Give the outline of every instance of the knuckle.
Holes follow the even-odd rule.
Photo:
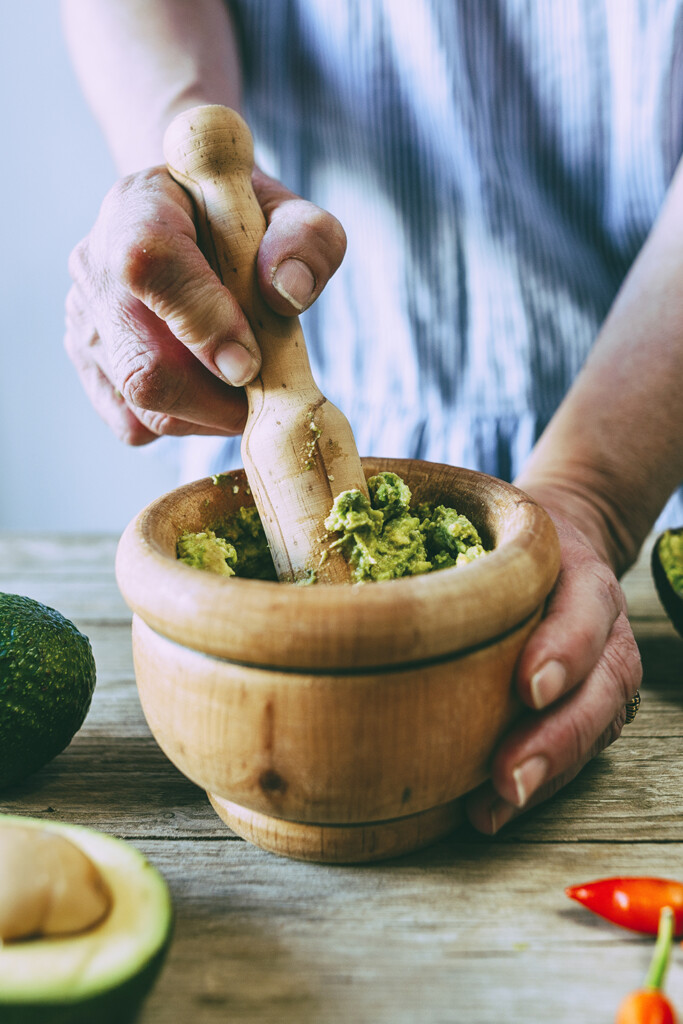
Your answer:
[[[114,256],[114,274],[133,295],[141,296],[167,289],[172,282],[173,272],[173,248],[172,243],[166,232],[161,231],[156,227],[143,225],[137,227],[132,237],[125,238],[120,244]]]
[[[171,410],[178,400],[182,387],[182,381],[170,373],[163,360],[153,353],[148,352],[140,356],[132,365],[125,369],[120,389],[126,403],[138,410],[167,413]]]
[[[151,248],[159,252],[158,237],[170,234],[162,216],[164,197],[159,182],[169,175],[163,168],[153,168],[119,179],[105,195],[94,227],[73,249],[69,258],[69,271],[74,280],[82,283],[93,277],[93,267],[99,276],[105,271],[122,274],[129,268],[134,280],[139,274],[144,278],[146,260],[144,249]]]
[[[106,262],[116,280],[139,298],[156,295],[174,286],[177,278],[187,261],[189,242],[194,253],[196,247],[191,216],[179,197],[185,194],[172,180],[165,169],[153,168],[147,171],[119,180],[106,197],[102,216],[106,223],[107,250]],[[179,195],[170,196],[168,190],[170,184]]]
[[[324,209],[298,197],[293,197],[278,205],[272,212],[266,237],[266,245],[270,239],[270,253],[273,264],[279,263],[286,255],[300,258],[326,279],[338,268],[345,254],[347,242],[345,230],[336,217]]]
[[[331,244],[337,255],[338,264],[341,263],[346,251],[347,245],[347,238],[346,233],[341,223],[334,216],[328,215],[331,217],[329,227]]]
[[[340,222],[333,215],[318,207],[309,205],[309,211],[302,225],[304,247],[322,250],[330,263],[333,271],[338,267],[342,260],[346,250],[347,242],[346,233]]]

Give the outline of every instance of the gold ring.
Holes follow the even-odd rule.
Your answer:
[[[626,713],[625,724],[629,724],[633,722],[638,712],[641,701],[641,697],[638,689],[633,697],[629,700],[625,706]]]

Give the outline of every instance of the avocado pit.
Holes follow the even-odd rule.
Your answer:
[[[10,1024],[131,1024],[157,977],[172,937],[172,909],[169,891],[161,875],[138,850],[122,840],[76,825],[21,816],[0,815],[0,1022]]]
[[[54,832],[17,826],[0,825],[0,942],[6,942],[80,933],[92,928],[105,918],[111,907],[112,898],[108,887],[98,868],[80,848],[63,836]]]

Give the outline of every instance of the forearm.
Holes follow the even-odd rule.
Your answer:
[[[517,483],[541,501],[549,499],[557,511],[565,495],[568,515],[600,544],[613,567],[620,573],[633,561],[644,539],[670,495],[683,479],[683,169],[679,167],[658,220],[626,279],[581,373],[536,447]]]
[[[86,97],[103,130],[117,167],[123,175],[163,162],[162,143],[164,131],[173,116],[181,110],[201,103],[221,103],[240,108],[240,73],[238,53],[231,20],[224,0],[62,0],[62,13],[65,35],[74,66]]]

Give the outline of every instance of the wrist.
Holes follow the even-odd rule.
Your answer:
[[[620,577],[635,561],[648,529],[636,530],[623,509],[608,496],[603,490],[565,474],[523,472],[515,483],[551,514],[555,514],[569,521],[587,539],[598,556]]]

